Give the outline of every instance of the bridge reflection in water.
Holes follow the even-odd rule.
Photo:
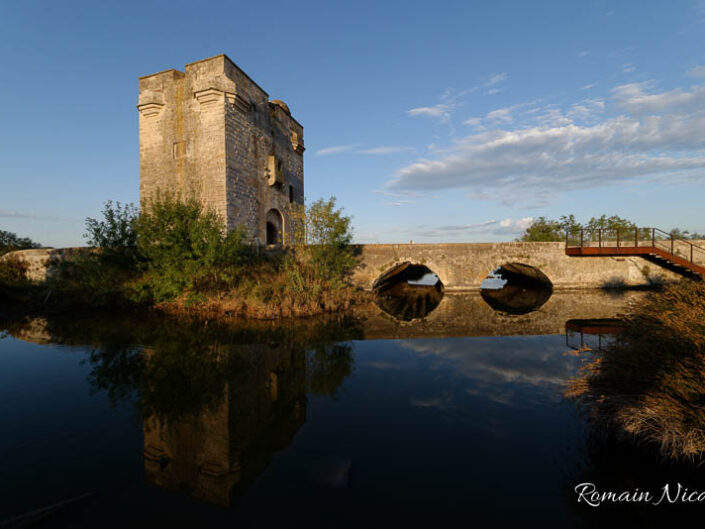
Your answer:
[[[381,276],[374,284],[373,290],[377,297],[376,302],[379,307],[387,313],[399,320],[408,322],[423,318],[436,309],[443,297],[444,287],[437,275],[426,266],[408,263],[402,263]]]
[[[612,342],[615,335],[625,328],[622,320],[617,318],[601,318],[599,319],[576,319],[568,320],[565,325],[566,331],[566,345],[572,349],[580,352],[587,351],[594,351],[601,352],[604,348]]]
[[[384,311],[398,320],[408,322],[425,318],[439,306],[444,295],[444,286],[436,274],[424,265],[405,262],[394,267],[380,277],[375,283],[373,289],[377,296],[376,303]],[[509,314],[520,315],[529,313],[537,310],[546,303],[553,293],[553,285],[546,275],[534,267],[520,263],[510,262],[503,265],[491,272],[482,285],[481,294],[483,300],[494,310]]]

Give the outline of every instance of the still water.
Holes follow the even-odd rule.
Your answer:
[[[577,502],[574,486],[592,481],[602,490],[660,489],[667,481],[705,490],[701,472],[697,468],[667,466],[633,448],[591,433],[572,402],[561,397],[567,381],[576,375],[586,353],[575,352],[582,344],[596,349],[605,337],[581,331],[581,321],[617,317],[641,294],[554,293],[533,311],[499,310],[478,294],[446,294],[425,318],[408,321],[384,310],[384,304],[359,307],[353,316],[293,322],[192,323],[147,315],[96,315],[0,322],[0,421],[0,518],[23,528],[37,522],[42,527],[208,526],[225,525],[272,527],[299,523],[308,527],[447,526],[458,523],[480,527],[598,527],[610,522],[651,527],[679,518],[682,526],[700,520],[705,505],[668,506],[626,505],[591,508]]]

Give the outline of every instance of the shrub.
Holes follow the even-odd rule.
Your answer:
[[[350,217],[344,216],[341,209],[335,209],[336,197],[332,197],[327,200],[319,199],[308,207],[300,207],[293,208],[292,215],[294,227],[294,247],[298,261],[308,266],[314,279],[339,284],[356,264],[351,245],[352,237]]]
[[[144,261],[145,274],[143,284],[143,293],[158,301],[175,298],[185,291],[192,293],[226,287],[235,279],[238,267],[245,261],[246,249],[243,230],[239,229],[226,233],[223,222],[215,212],[206,209],[195,199],[182,200],[171,196],[159,198],[149,205],[148,210],[140,215],[136,223],[137,247],[140,258]]]
[[[134,262],[137,239],[137,234],[135,228],[139,213],[138,209],[131,203],[123,205],[117,201],[114,206],[112,201],[108,201],[104,204],[102,220],[91,218],[86,218],[86,231],[84,235],[89,245],[100,248],[99,258],[107,263],[122,266],[129,266]]]

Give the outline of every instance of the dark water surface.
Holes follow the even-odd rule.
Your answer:
[[[514,527],[601,527],[614,522],[645,527],[671,523],[699,525],[705,504],[648,506],[636,504],[593,508],[578,504],[574,486],[591,481],[601,490],[658,490],[667,482],[705,491],[701,470],[684,467],[666,467],[636,449],[597,438],[562,393],[567,379],[576,375],[583,357],[573,351],[581,342],[595,345],[604,338],[580,332],[580,319],[615,318],[636,295],[613,296],[597,293],[554,294],[538,311],[519,315],[494,310],[478,295],[444,295],[439,306],[422,321],[400,322],[376,306],[360,308],[354,317],[280,323],[192,323],[144,315],[56,318],[1,322],[0,359],[0,521],[16,517],[17,527],[38,521],[45,527],[206,526],[224,525],[268,527],[299,524],[311,527],[441,526]],[[65,501],[60,508],[37,510]]]

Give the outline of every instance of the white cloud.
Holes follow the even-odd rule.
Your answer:
[[[499,223],[495,220],[490,220],[479,223],[473,224],[450,225],[431,227],[425,227],[417,229],[415,233],[418,236],[432,238],[451,238],[459,236],[489,232],[491,227],[496,227]]]
[[[702,182],[705,163],[705,85],[656,93],[651,91],[653,83],[622,84],[612,91],[612,104],[627,113],[605,119],[606,102],[601,99],[586,99],[572,105],[566,113],[555,107],[546,107],[534,117],[535,125],[522,124],[505,131],[496,129],[478,132],[457,140],[445,149],[438,150],[433,158],[420,159],[401,168],[393,181],[388,183],[390,190],[434,190],[463,188],[476,195],[506,202],[518,196],[523,200],[543,200],[563,191],[627,182],[640,178],[661,178],[681,175]],[[509,113],[499,113],[497,123],[509,124]]]
[[[385,202],[381,205],[385,206],[398,207],[406,205],[412,205],[416,203],[415,201],[409,200],[397,200],[399,201],[395,201]]]
[[[490,78],[485,84],[486,87],[490,87],[505,81],[508,79],[508,75],[506,72],[502,72],[504,73],[493,74]]]
[[[651,81],[625,84],[616,87],[611,91],[618,106],[633,114],[642,115],[646,113],[669,112],[697,112],[703,110],[705,103],[705,85],[693,86],[690,91],[677,88],[667,92],[655,93],[647,93],[655,84]]]
[[[588,98],[572,105],[566,115],[566,116],[572,120],[590,121],[595,119],[605,110],[605,102],[601,99],[592,99]]]
[[[354,150],[357,146],[357,144],[350,144],[346,145],[333,146],[324,148],[319,150],[314,153],[318,156],[322,156],[342,153],[347,152]]]
[[[366,154],[379,155],[385,155],[396,154],[406,152],[413,152],[415,149],[409,146],[383,146],[370,148],[360,149],[358,144],[350,144],[346,145],[334,146],[324,148],[319,150],[315,154],[318,156],[332,155],[344,153]]]
[[[624,65],[623,63],[622,69],[623,73],[631,73],[635,71],[637,69],[636,68],[633,64],[629,63],[625,63]]]
[[[508,108],[503,108],[492,111],[487,114],[486,119],[491,122],[496,123],[511,123],[513,120],[511,113],[515,107],[506,107]]]
[[[577,55],[579,58],[583,58],[590,54],[590,52],[586,50],[582,50],[584,51],[580,51]]]
[[[471,236],[476,235],[515,235],[524,231],[533,221],[533,216],[520,219],[516,219],[508,218],[500,221],[494,220],[489,220],[478,223],[467,224],[447,225],[432,227],[427,226],[421,227],[417,227],[413,232],[414,236],[429,238],[454,238]]]
[[[358,150],[357,152],[361,154],[367,154],[382,155],[395,154],[407,152],[411,152],[415,150],[413,147],[407,146],[383,146],[379,147]]]
[[[463,122],[463,124],[475,127],[480,127],[482,123],[482,118],[476,117],[472,117],[467,119]]]
[[[598,82],[595,82],[584,85],[582,88],[582,90],[588,90],[597,86]]]
[[[10,218],[32,220],[48,220],[72,222],[82,222],[86,219],[70,218],[57,216],[49,214],[30,212],[21,212],[10,210],[0,209],[0,218]]]
[[[700,65],[694,67],[689,70],[688,69],[687,75],[691,77],[705,77],[705,65]]]
[[[427,107],[419,107],[408,110],[407,113],[410,117],[424,116],[439,119],[441,123],[448,124],[450,120],[453,111],[457,105],[453,104],[440,103],[433,106]]]

